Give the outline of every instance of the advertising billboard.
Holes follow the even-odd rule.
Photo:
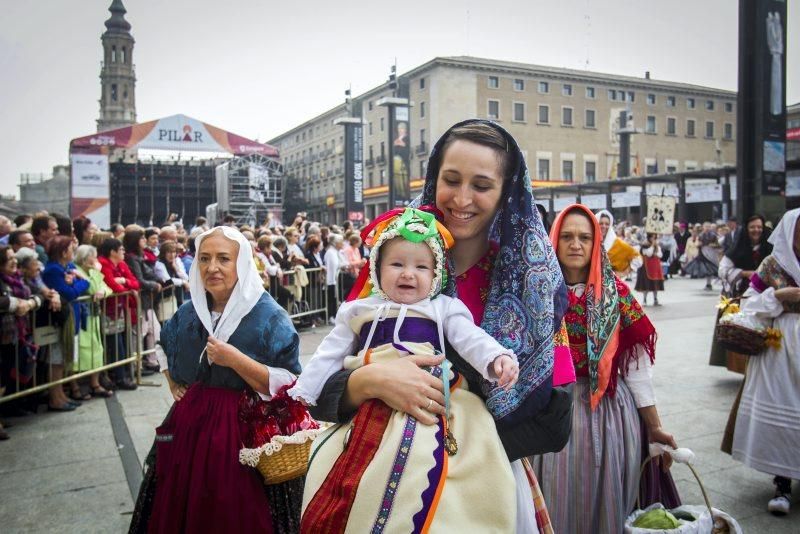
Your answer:
[[[111,222],[110,217],[109,165],[107,155],[81,154],[70,154],[70,161],[71,170],[70,205],[71,218],[75,218],[82,215],[90,219],[101,228],[108,228]]]

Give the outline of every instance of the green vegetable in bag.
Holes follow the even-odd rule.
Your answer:
[[[673,514],[662,508],[658,508],[649,511],[641,515],[634,521],[633,526],[639,528],[650,529],[667,530],[676,528],[680,526],[679,522]]]

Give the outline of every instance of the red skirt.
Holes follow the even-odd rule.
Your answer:
[[[161,533],[188,532],[243,532],[273,533],[269,504],[261,477],[255,469],[239,464],[238,457],[241,441],[238,419],[238,407],[241,391],[206,386],[198,383],[190,387],[181,401],[177,402],[171,418],[156,430],[156,490],[152,513],[149,524],[149,532]]]

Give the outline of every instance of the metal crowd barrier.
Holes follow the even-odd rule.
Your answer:
[[[287,312],[296,324],[302,326],[318,317],[327,322],[328,312],[327,306],[328,300],[325,272],[324,267],[317,268],[297,268],[283,272],[283,278],[271,277],[268,292]]]
[[[141,301],[137,291],[129,291],[122,293],[115,293],[100,299],[87,295],[68,303],[62,300],[60,312],[50,311],[48,303],[45,299],[39,310],[32,311],[28,316],[29,334],[21,347],[18,337],[13,344],[3,346],[2,384],[6,389],[6,394],[0,398],[0,404],[33,394],[98,373],[133,364],[134,368],[131,378],[141,383],[141,357],[155,350],[143,351],[142,337],[133,327],[129,299],[135,299],[137,317],[142,318]],[[91,356],[81,360],[81,340]],[[78,333],[74,334],[76,317],[79,322]],[[112,317],[107,316],[107,310],[113,310]],[[102,355],[96,355],[98,348],[102,349]],[[54,373],[63,376],[54,378]]]

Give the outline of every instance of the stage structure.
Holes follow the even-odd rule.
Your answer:
[[[254,141],[184,115],[173,116],[77,138],[70,143],[70,217],[86,215],[104,229],[114,222],[160,225],[171,213],[176,213],[190,226],[198,215],[206,215],[206,206],[216,201],[216,167],[233,158],[244,159],[248,156],[260,162],[256,167],[270,169],[270,176],[282,178],[277,161],[278,151],[275,147]],[[159,156],[140,157],[140,151],[152,151]]]
[[[248,156],[234,158],[216,167],[216,207],[210,206],[205,212],[214,222],[226,214],[234,215],[237,223],[254,225],[263,223],[271,213],[274,221],[282,220],[283,167],[275,160],[256,153]]]

